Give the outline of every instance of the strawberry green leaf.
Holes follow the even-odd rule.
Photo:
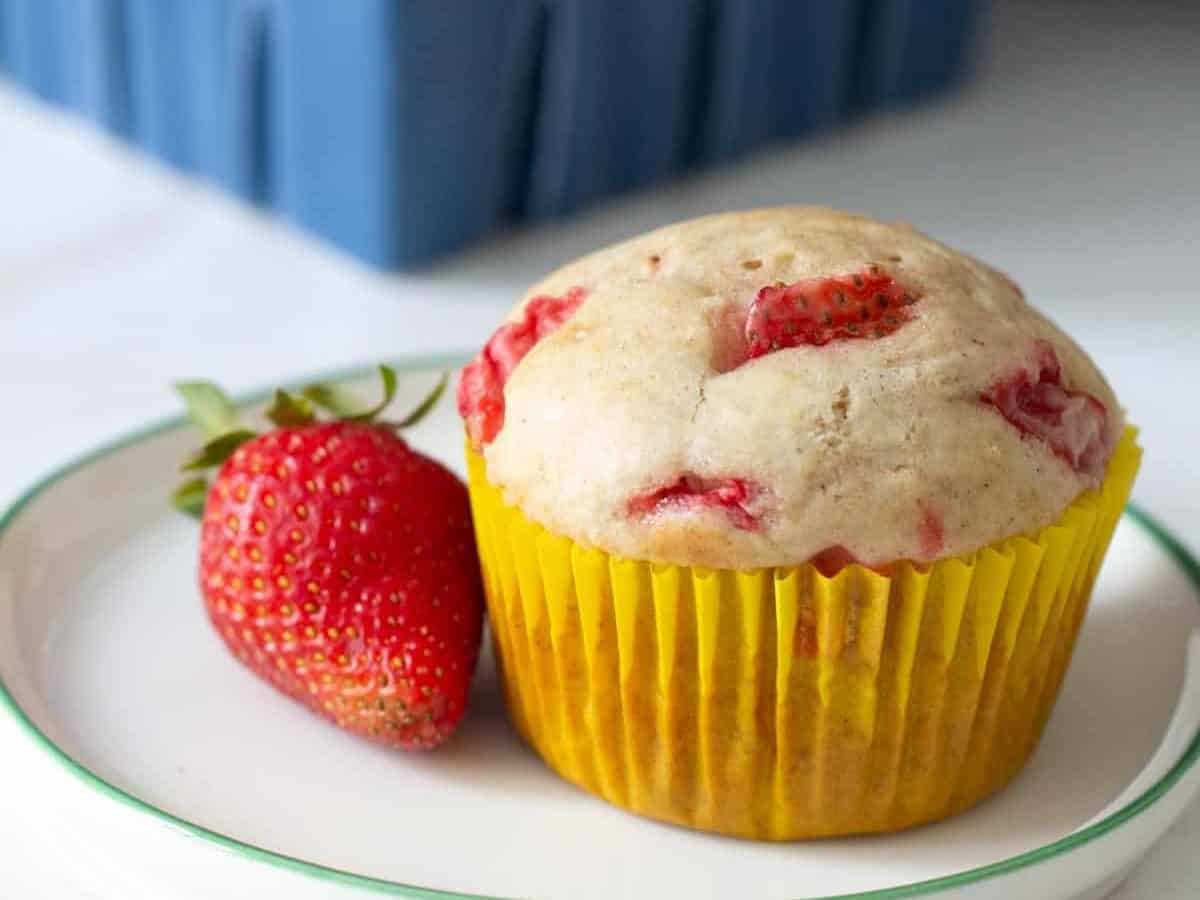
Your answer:
[[[448,382],[448,373],[443,373],[437,384],[421,402],[417,407],[401,420],[397,422],[380,423],[387,427],[398,430],[407,428],[416,424],[426,417],[430,411],[434,408],[444,393]]]
[[[267,419],[280,428],[301,426],[310,424],[314,421],[315,416],[312,402],[305,397],[292,394],[278,388],[275,393],[273,404],[266,414]]]
[[[378,368],[383,384],[384,394],[383,398],[379,404],[358,414],[344,417],[347,421],[369,422],[378,416],[391,402],[394,398],[397,386],[397,378],[395,372],[391,367],[381,364]]]
[[[240,424],[236,408],[227,395],[215,384],[205,381],[176,382],[175,388],[186,404],[189,417],[204,433],[207,437],[212,438],[238,429]]]
[[[397,384],[397,378],[395,372],[391,367],[381,364],[378,368],[383,383],[384,395],[380,403],[365,410],[361,408],[352,394],[339,386],[319,383],[302,388],[302,395],[316,405],[330,412],[343,421],[358,422],[369,422],[376,418],[391,402],[395,395]]]
[[[208,483],[205,477],[197,477],[180,484],[172,494],[171,499],[172,503],[177,510],[195,518],[201,518],[208,491]]]
[[[360,406],[359,401],[352,393],[337,385],[321,383],[305,386],[301,391],[301,395],[310,402],[340,418],[345,418],[355,415]]]
[[[246,429],[239,429],[218,436],[209,441],[196,453],[180,466],[180,472],[199,471],[217,466],[225,462],[241,444],[256,437],[256,433]]]

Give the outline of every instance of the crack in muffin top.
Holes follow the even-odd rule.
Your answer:
[[[1074,342],[1031,307],[1008,277],[905,226],[821,208],[791,207],[716,215],[673,225],[585,256],[535,285],[464,374],[458,399],[473,442],[507,501],[550,531],[623,557],[714,568],[754,568],[835,559],[881,566],[904,558],[920,562],[972,552],[995,541],[1051,524],[1084,491],[1098,486],[1123,425],[1123,415],[1102,375]]]

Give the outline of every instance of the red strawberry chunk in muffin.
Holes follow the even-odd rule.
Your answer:
[[[1063,383],[1061,366],[1051,343],[1040,341],[1036,344],[1037,371],[1023,369],[993,384],[981,397],[983,402],[993,407],[1011,424],[1023,434],[1040,440],[1076,471],[1098,478],[1102,477],[1110,446],[1107,434],[1107,409],[1097,398],[1085,392],[1066,388]]]
[[[761,513],[755,508],[763,490],[753,482],[738,478],[712,480],[684,474],[674,484],[631,498],[626,506],[631,515],[644,517],[662,512],[720,509],[735,527],[747,531],[758,531],[762,528]]]
[[[749,360],[778,350],[801,346],[822,346],[834,341],[880,338],[892,334],[913,318],[913,309],[918,296],[906,290],[877,266],[870,266],[867,270],[854,274],[812,279],[763,287],[753,301],[745,327]]]
[[[538,342],[561,327],[578,309],[587,293],[583,288],[573,287],[562,297],[536,296],[527,303],[520,321],[505,323],[492,336],[481,352],[462,370],[457,393],[457,408],[465,422],[472,445],[477,449],[494,440],[503,426],[505,410],[504,385],[518,364]]]
[[[833,577],[845,567],[860,562],[855,555],[842,545],[833,545],[817,553],[810,559],[810,563],[825,577]]]
[[[921,513],[921,519],[918,530],[918,536],[921,553],[928,558],[937,557],[945,547],[945,525],[942,517],[936,508],[926,501],[919,501],[918,505]]]

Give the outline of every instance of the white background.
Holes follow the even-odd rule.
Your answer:
[[[1200,548],[1200,404],[1193,393],[1200,375],[1200,50],[1200,3],[1159,1],[1060,3],[997,2],[986,55],[970,87],[947,98],[602,208],[572,221],[513,234],[418,274],[386,277],[153,163],[0,86],[0,507],[48,468],[90,446],[177,409],[167,385],[182,376],[211,375],[240,390],[296,375],[416,352],[477,346],[523,286],[552,266],[603,243],[673,220],[718,209],[790,202],[822,202],[910,222],[1005,269],[1094,355],[1142,431],[1148,455],[1134,496],[1195,548]],[[0,894],[6,897],[121,897],[100,875],[71,880],[46,810],[67,808],[84,788],[52,764],[7,720],[0,722]],[[1115,897],[1181,900],[1200,891],[1200,806],[1194,806]],[[87,864],[117,871],[137,853],[105,849]]]

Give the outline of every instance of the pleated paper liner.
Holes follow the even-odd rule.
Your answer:
[[[921,566],[900,562],[888,577],[856,564],[825,578],[810,565],[758,570],[708,570],[620,559],[549,533],[503,502],[501,492],[487,481],[483,459],[469,452],[470,487],[496,654],[508,709],[519,732],[561,776],[620,807],[655,819],[748,838],[779,840],[901,829],[961,812],[1010,781],[1033,751],[1061,685],[1096,576],[1141,460],[1133,428],[1119,442],[1101,489],[1079,497],[1056,523],[1032,535],[1009,538],[968,556]]]

